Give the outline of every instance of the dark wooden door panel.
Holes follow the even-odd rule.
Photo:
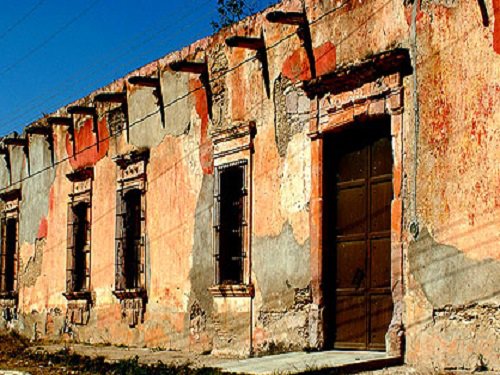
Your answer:
[[[391,140],[388,122],[368,124],[331,137],[325,141],[325,182],[325,205],[326,209],[324,226],[326,242],[325,255],[327,269],[325,279],[327,285],[325,290],[332,294],[327,297],[327,309],[330,313],[334,324],[326,324],[333,327],[328,335],[334,348],[345,349],[362,349],[379,350],[385,348],[385,335],[391,320],[393,307],[390,287],[391,279],[391,244],[390,239],[392,188],[392,155]],[[334,276],[329,276],[330,269]],[[329,297],[332,303],[328,304]]]
[[[371,265],[371,288],[390,288],[391,276],[391,243],[389,238],[379,238],[371,241],[371,255],[370,259]]]
[[[337,298],[335,321],[336,335],[336,348],[343,349],[349,349],[354,348],[361,349],[366,346],[365,339],[366,330],[364,326],[359,324],[360,321],[366,321],[366,297],[363,295],[345,295],[347,296],[338,295]]]
[[[369,336],[368,349],[385,349],[385,335],[391,320],[393,305],[391,296],[386,294],[379,295],[371,295],[369,301]]]
[[[341,272],[336,272],[336,282],[335,284],[337,289],[356,291],[357,290],[363,290],[366,286],[366,247],[364,241],[350,241],[337,243],[336,260],[337,267],[343,271]]]
[[[370,198],[371,204],[370,220],[371,232],[390,231],[391,219],[392,182],[390,178],[388,181],[376,182],[371,182],[371,194]]]

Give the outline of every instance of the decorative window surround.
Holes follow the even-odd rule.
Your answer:
[[[18,290],[19,260],[19,243],[18,239],[19,231],[19,207],[21,199],[21,189],[14,189],[0,195],[0,199],[4,202],[4,206],[1,212],[0,224],[1,236],[0,261],[0,306],[4,319],[8,321],[17,318]],[[15,227],[15,247],[12,262],[13,262],[11,280],[7,280],[8,277],[6,267],[7,238],[8,222],[13,220]]]
[[[408,51],[404,49],[397,49],[378,54],[364,61],[341,67],[334,72],[303,83],[303,88],[311,99],[311,113],[318,114],[311,119],[309,135],[311,139],[311,192],[310,215],[311,239],[311,265],[313,306],[315,327],[312,327],[310,346],[319,348],[323,346],[324,323],[321,319],[324,301],[322,282],[323,278],[323,238],[323,159],[324,155],[323,134],[334,132],[362,120],[390,115],[393,153],[393,200],[391,206],[391,278],[392,296],[394,307],[392,320],[386,338],[386,352],[391,355],[403,356],[404,329],[402,317],[403,305],[403,288],[404,284],[403,271],[402,223],[403,211],[401,190],[402,180],[403,136],[402,130],[404,105],[403,96],[403,77],[411,72],[411,68]]]
[[[114,159],[118,168],[116,204],[116,223],[115,288],[113,294],[120,300],[122,311],[122,318],[131,328],[143,322],[147,300],[145,264],[146,254],[146,192],[147,188],[146,169],[150,151],[146,149],[119,156]],[[140,237],[136,286],[132,288],[127,287],[128,282],[126,271],[125,252],[127,240],[127,228],[126,221],[127,207],[126,194],[134,191],[140,192]]]
[[[245,122],[223,130],[212,133],[212,139],[214,146],[214,160],[215,176],[213,222],[214,264],[214,285],[207,290],[215,297],[254,297],[254,289],[251,279],[251,213],[252,191],[252,167],[253,142],[256,132],[255,122]],[[219,237],[220,220],[220,180],[221,172],[232,167],[239,167],[243,169],[243,184],[241,232],[242,243],[241,252],[241,283],[237,284],[220,282],[219,255],[221,253]]]
[[[92,183],[94,176],[92,168],[84,168],[67,174],[67,178],[72,182],[72,191],[69,196],[67,224],[67,257],[66,280],[66,292],[62,294],[68,299],[66,315],[66,319],[70,324],[86,325],[90,317],[90,309],[92,304],[91,283],[91,230],[92,196]],[[83,244],[84,270],[77,270],[76,257],[77,246],[83,246],[77,243],[77,231],[80,230],[78,221],[83,219],[77,216],[75,211],[79,207],[84,209],[85,231],[85,243]],[[83,280],[76,280],[83,276]],[[77,278],[77,274],[82,272],[82,273]]]

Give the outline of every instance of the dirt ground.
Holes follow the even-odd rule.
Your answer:
[[[6,370],[14,370],[34,375],[44,374],[93,374],[140,375],[144,374],[173,375],[221,375],[220,371],[214,368],[217,364],[226,360],[208,355],[199,355],[190,353],[137,348],[126,348],[109,346],[71,345],[31,343],[27,340],[16,335],[0,335],[0,375]],[[358,372],[358,375],[387,375],[462,374],[470,374],[470,371],[448,371],[444,372],[420,371],[407,366],[398,366],[375,371]],[[323,370],[311,370],[308,375],[338,375],[344,372]],[[484,375],[495,374],[492,372],[480,372]]]
[[[6,370],[15,370],[35,375],[56,374],[120,374],[129,375],[155,374],[204,375],[212,375],[221,374],[218,370],[202,367],[201,361],[190,355],[181,355],[175,352],[156,352],[144,349],[132,349],[108,347],[95,347],[79,345],[75,347],[66,347],[59,345],[45,345],[33,344],[21,337],[14,335],[0,335],[0,375]],[[208,366],[208,362],[202,365]]]

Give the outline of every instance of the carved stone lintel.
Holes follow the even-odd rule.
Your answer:
[[[140,323],[144,323],[145,303],[143,298],[126,298],[121,300],[122,320],[127,323],[130,327],[134,327]]]
[[[17,318],[17,298],[5,298],[1,297],[0,300],[0,309],[1,317],[7,322],[18,319]]]
[[[77,325],[85,325],[88,323],[90,316],[90,301],[87,299],[76,299],[74,300],[69,300],[67,305],[66,318],[67,322]]]

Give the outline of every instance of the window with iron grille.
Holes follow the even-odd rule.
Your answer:
[[[68,232],[67,241],[68,245],[67,258],[67,285],[66,289],[67,293],[73,293],[88,292],[90,289],[90,233],[91,229],[90,224],[90,202],[86,201],[78,202],[70,202],[68,206]]]
[[[1,238],[0,247],[0,309],[4,307],[4,313],[11,308],[14,308],[17,304],[19,264],[19,206],[21,198],[21,191],[17,188],[0,195],[4,204],[0,213],[0,234]]]
[[[78,324],[85,324],[88,320],[88,312],[92,303],[91,298],[91,226],[92,204],[92,182],[94,177],[92,168],[84,168],[73,171],[65,176],[72,182],[72,190],[68,197],[69,199],[67,211],[67,243],[66,266],[66,291],[62,294],[68,299],[67,312],[67,318],[71,323]]]
[[[246,176],[247,160],[237,161],[216,167],[216,177],[214,206],[214,225],[216,272],[216,283],[220,285],[229,284],[240,284],[244,283],[244,266],[245,250],[244,241],[247,224],[245,220],[245,201],[247,197]]]
[[[137,188],[123,190],[118,192],[117,196],[116,247],[117,251],[116,256],[116,283],[115,287],[117,291],[124,290],[141,289],[145,288],[145,267],[144,263],[145,257],[144,237],[145,225],[145,198],[143,192]]]
[[[3,213],[1,220],[1,232],[0,265],[0,293],[4,296],[13,296],[17,291],[17,282],[18,274],[17,270],[18,258],[18,219],[17,215],[8,217]]]
[[[117,190],[116,197],[116,216],[115,241],[116,245],[115,262],[115,289],[114,293],[120,300],[141,299],[145,302],[146,296],[146,274],[145,270],[146,248],[146,168],[149,157],[149,149],[135,151],[115,158],[118,168]]]

